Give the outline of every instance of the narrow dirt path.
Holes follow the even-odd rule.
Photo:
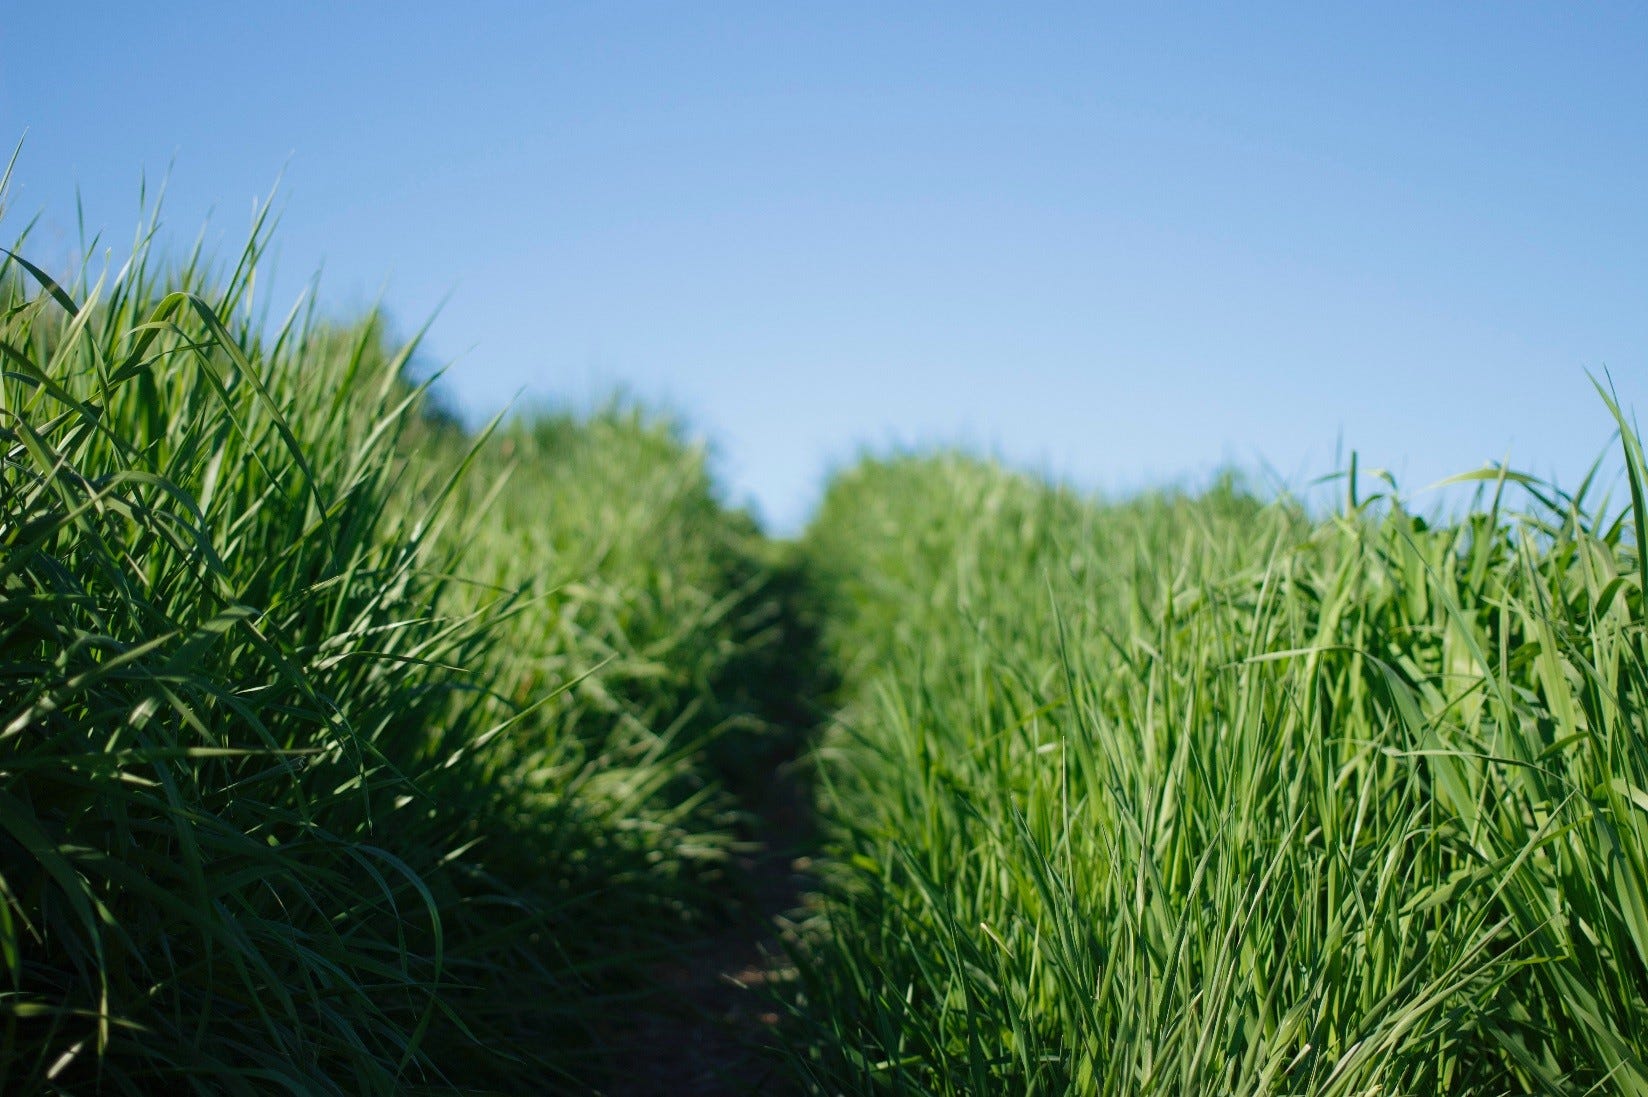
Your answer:
[[[781,919],[802,904],[814,834],[808,792],[792,765],[775,772],[761,803],[749,803],[753,836],[739,864],[749,895],[731,921],[690,944],[655,969],[657,1009],[648,1013],[625,1039],[624,1059],[614,1064],[616,1079],[602,1092],[607,1097],[746,1097],[785,1097],[802,1092],[780,1068],[774,1050],[779,1019],[767,990],[771,980],[785,978],[779,939]]]
[[[801,907],[812,882],[807,873],[818,841],[810,778],[803,762],[815,730],[828,711],[836,682],[820,644],[817,602],[806,567],[794,554],[776,564],[764,589],[781,642],[763,651],[746,670],[744,687],[751,711],[758,714],[771,733],[728,769],[728,785],[745,811],[744,846],[730,872],[729,919],[682,944],[681,950],[656,966],[646,1009],[619,1041],[605,1097],[786,1097],[803,1092],[774,1055],[779,1021],[769,984],[786,977],[780,939],[783,918]]]

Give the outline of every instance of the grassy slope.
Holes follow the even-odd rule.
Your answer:
[[[809,536],[814,561],[832,577],[828,643],[846,668],[848,709],[822,753],[841,850],[829,914],[804,959],[800,1021],[813,1050],[796,1064],[829,1092],[1373,1093],[1648,1092],[1648,779],[1642,579],[1628,526],[1550,492],[1527,516],[1500,512],[1492,495],[1461,520],[1433,526],[1386,499],[1363,500],[1321,524],[1230,490],[1099,507],[970,459],[935,457],[869,462],[837,479]]]
[[[629,417],[525,425],[475,451],[432,418],[369,322],[347,332],[298,321],[262,340],[241,320],[256,249],[234,271],[156,273],[141,262],[111,286],[45,293],[15,261],[4,272],[0,598],[0,944],[3,1088],[348,1092],[575,1085],[600,1067],[591,1037],[631,1008],[644,965],[685,919],[711,914],[711,878],[730,831],[702,740],[736,719],[750,736],[764,727],[739,697],[739,662],[764,649],[763,566],[750,524],[715,504],[702,463],[666,429]]]

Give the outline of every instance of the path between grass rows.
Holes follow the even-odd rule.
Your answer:
[[[785,917],[802,905],[815,835],[809,792],[792,761],[776,768],[759,802],[745,804],[751,815],[749,840],[740,855],[733,886],[742,891],[730,920],[710,927],[655,969],[650,1007],[620,1046],[605,1097],[729,1097],[754,1094],[781,1097],[802,1092],[772,1052],[779,1017],[767,988],[771,980],[785,978],[779,937]]]
[[[813,886],[810,870],[820,839],[806,758],[817,729],[833,709],[834,672],[820,642],[818,602],[805,562],[793,555],[773,569],[766,588],[775,605],[780,639],[772,659],[750,669],[761,680],[756,704],[772,732],[764,758],[730,783],[744,814],[737,851],[727,878],[727,917],[699,929],[671,957],[659,962],[633,1028],[615,1039],[609,1081],[602,1097],[786,1097],[803,1092],[774,1052],[780,1018],[770,984],[788,976],[780,935]]]

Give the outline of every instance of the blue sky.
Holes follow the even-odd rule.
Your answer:
[[[344,313],[380,298],[407,331],[441,308],[426,345],[456,403],[478,416],[518,398],[591,402],[617,385],[679,409],[716,447],[730,497],[754,502],[779,530],[802,522],[826,472],[865,446],[961,441],[1110,492],[1202,476],[1222,462],[1272,466],[1295,484],[1331,470],[1340,440],[1413,487],[1496,458],[1572,482],[1608,440],[1608,419],[1584,372],[1610,369],[1624,401],[1648,412],[1648,23],[1642,8],[1577,5],[1176,6],[283,4],[14,6],[0,25],[0,139],[24,142],[7,221],[42,213],[34,247],[51,258],[74,249],[76,187],[90,224],[125,242],[136,225],[139,175],[169,176],[167,235],[187,243],[210,215],[215,237],[232,246],[281,171],[278,296],[292,297],[318,268],[326,307]]]

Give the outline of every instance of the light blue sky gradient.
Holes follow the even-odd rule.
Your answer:
[[[207,216],[227,248],[283,168],[277,295],[293,296],[319,267],[327,307],[346,312],[381,296],[406,331],[448,298],[426,344],[463,409],[480,416],[516,398],[590,402],[617,385],[678,408],[717,446],[728,490],[787,531],[803,521],[826,471],[866,445],[962,440],[1109,492],[1202,476],[1221,462],[1268,463],[1297,484],[1332,469],[1339,439],[1413,487],[1496,458],[1572,482],[1606,443],[1610,424],[1584,373],[1610,369],[1624,401],[1648,411],[1648,27],[1640,6],[1401,5],[1194,8],[850,5],[171,4],[10,6],[0,24],[0,139],[24,141],[7,223],[44,213],[34,246],[56,259],[73,252],[77,186],[90,224],[124,243],[135,228],[139,174],[170,175],[168,237],[189,242]]]

